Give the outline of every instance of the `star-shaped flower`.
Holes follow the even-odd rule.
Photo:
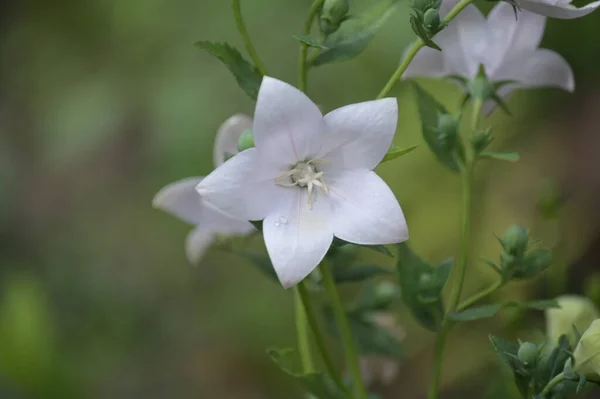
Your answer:
[[[401,242],[408,239],[407,225],[402,211],[392,191],[372,170],[382,159],[391,145],[396,128],[398,112],[396,99],[390,98],[345,106],[323,116],[317,106],[303,93],[290,85],[270,77],[264,77],[258,95],[253,128],[255,147],[239,153],[214,171],[198,185],[197,190],[207,201],[239,219],[252,220],[263,220],[263,233],[268,253],[281,283],[286,289],[304,279],[321,261],[330,247],[334,236],[352,243],[363,244],[385,244]]]
[[[191,263],[196,264],[214,241],[217,234],[226,236],[241,235],[247,235],[256,229],[246,220],[238,220],[203,200],[195,189],[198,184],[202,181],[203,177],[190,177],[171,183],[160,190],[153,199],[153,207],[161,209],[173,215],[186,222],[196,226],[188,235],[186,239],[186,254]],[[226,156],[237,153],[237,141],[241,133],[252,126],[252,121],[248,116],[237,114],[225,121],[220,127],[217,133],[214,148],[214,163],[216,167],[223,164]]]
[[[526,10],[547,17],[561,19],[572,19],[582,17],[590,13],[600,7],[600,1],[596,1],[588,4],[580,8],[571,5],[572,0],[516,0],[516,5],[523,10]]]
[[[487,18],[473,5],[468,6],[444,29],[434,37],[435,42],[441,47],[442,51],[426,48],[421,49],[407,69],[403,78],[418,77],[440,77],[456,75],[470,80],[477,75],[480,65],[484,66],[487,77],[492,82],[512,80],[516,83],[502,86],[498,91],[499,95],[506,96],[515,88],[538,87],[556,87],[572,92],[575,86],[573,73],[568,63],[557,53],[551,50],[538,48],[544,32],[546,18],[540,15],[525,11],[518,13],[517,19],[511,5],[501,1],[493,9]],[[441,12],[447,12],[453,0],[444,0]]]

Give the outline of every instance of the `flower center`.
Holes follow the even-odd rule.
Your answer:
[[[324,172],[319,170],[314,164],[325,163],[325,161],[319,160],[311,160],[309,161],[297,163],[292,169],[278,177],[275,181],[279,186],[290,187],[297,186],[302,188],[306,187],[308,191],[308,200],[309,208],[312,208],[312,204],[314,201],[313,190],[315,187],[320,189],[323,193],[328,194],[328,188],[323,178]],[[290,182],[285,181],[289,178]]]

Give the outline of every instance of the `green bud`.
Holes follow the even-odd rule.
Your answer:
[[[438,134],[438,139],[447,150],[452,150],[456,145],[457,140],[458,136],[458,127],[459,123],[458,119],[451,115],[447,114],[440,114],[438,118],[438,124],[437,128]]]
[[[478,153],[484,150],[490,144],[493,139],[491,136],[491,129],[488,129],[484,131],[479,131],[475,133],[471,141],[474,151]]]
[[[349,0],[325,0],[325,1],[321,10],[321,14],[319,20],[319,26],[324,34],[328,35],[338,30],[341,24],[347,16],[349,9]]]
[[[575,343],[575,334],[573,328],[574,327],[580,332],[585,331],[591,324],[596,319],[600,317],[600,313],[592,301],[585,297],[574,295],[566,295],[555,298],[560,308],[552,308],[545,310],[546,324],[546,332],[550,346],[552,347],[558,344],[559,339],[562,335],[566,335],[573,346]]]
[[[418,286],[420,291],[426,292],[430,291],[436,287],[435,281],[432,275],[433,274],[427,273],[422,273],[419,278],[419,282]]]
[[[539,351],[536,345],[530,342],[522,342],[518,350],[517,355],[518,359],[526,366],[536,365],[534,364],[538,361]]]
[[[479,75],[467,83],[467,87],[470,94],[475,98],[485,100],[491,98],[495,91],[493,86],[484,75]]]
[[[396,298],[398,294],[398,290],[397,286],[393,283],[388,281],[383,281],[377,285],[375,289],[375,295],[382,300],[386,300],[390,302],[395,298]]]
[[[552,260],[552,255],[550,250],[544,249],[535,249],[527,254],[524,260],[525,265],[529,268],[534,269],[538,271],[542,271],[549,267]]]
[[[410,6],[415,9],[424,12],[431,7],[431,0],[411,0],[410,2]]]
[[[600,319],[596,319],[583,334],[573,353],[574,363],[572,366],[573,372],[584,375],[588,380],[597,381],[600,379]]]
[[[505,251],[509,254],[513,255],[517,257],[521,257],[527,249],[529,237],[527,230],[520,226],[516,225],[511,225],[505,232],[502,239],[502,244]]]
[[[237,148],[240,152],[250,148],[254,147],[254,141],[252,129],[248,129],[244,131],[243,131],[238,140],[237,144]]]
[[[436,9],[430,8],[424,14],[424,24],[427,29],[431,32],[436,32],[438,27],[439,27],[440,21],[440,17],[439,13]]]

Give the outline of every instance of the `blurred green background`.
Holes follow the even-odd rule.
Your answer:
[[[180,178],[210,173],[212,165],[212,143],[218,125],[236,112],[252,113],[253,105],[220,63],[192,46],[199,39],[226,41],[242,48],[227,0],[2,0],[0,6],[0,398],[224,398],[228,399],[301,398],[298,388],[266,358],[266,347],[294,345],[292,296],[241,259],[213,249],[198,267],[188,265],[182,245],[190,227],[151,207],[151,198],[162,186]],[[480,256],[497,257],[498,246],[494,236],[516,221],[528,227],[550,247],[561,241],[561,259],[571,265],[567,274],[558,266],[543,279],[504,290],[501,295],[516,297],[548,297],[560,292],[583,292],[586,276],[596,269],[600,250],[600,176],[598,172],[600,105],[598,78],[600,12],[577,21],[550,20],[542,46],[560,52],[574,68],[577,85],[576,94],[541,89],[511,97],[512,118],[498,112],[490,120],[498,137],[495,149],[520,151],[523,160],[517,164],[482,163],[477,178],[473,263],[468,276],[469,292],[488,284],[494,277],[475,259]],[[393,91],[400,101],[400,121],[395,141],[398,146],[420,145],[415,152],[381,166],[378,171],[395,191],[407,217],[414,249],[436,262],[456,253],[459,227],[459,183],[457,177],[438,164],[423,143],[410,87],[402,82]],[[404,3],[364,53],[353,61],[329,65],[310,72],[309,93],[325,109],[374,98],[393,72],[406,45],[413,39]],[[543,315],[508,312],[490,322],[468,324],[453,333],[444,375],[444,395],[457,397],[485,391],[499,381],[499,368],[486,338],[492,331],[525,338],[542,334]],[[311,2],[307,0],[245,0],[242,5],[250,35],[272,75],[295,84],[298,42],[291,35],[299,33]],[[386,397],[423,397],[430,370],[432,335],[418,327],[398,304],[399,317],[406,330],[407,356],[394,383],[380,389]],[[535,206],[548,182],[556,182],[565,202],[559,222],[541,222]],[[461,95],[451,83],[424,81],[424,85],[455,110]],[[361,256],[393,267],[393,260],[361,252]],[[369,0],[354,0],[354,11],[369,5]]]

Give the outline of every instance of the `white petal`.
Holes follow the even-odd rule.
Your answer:
[[[320,148],[324,126],[323,117],[318,107],[302,92],[289,84],[273,78],[265,76],[262,81],[257,100],[253,128],[255,145],[265,162],[281,165],[290,165],[314,157]]]
[[[202,198],[194,188],[202,181],[203,177],[192,177],[180,180],[163,187],[155,196],[152,203],[153,207],[161,209],[177,217],[186,222],[196,225],[202,221],[203,213],[203,209]]]
[[[564,19],[572,19],[582,17],[590,13],[600,7],[600,1],[597,1],[590,3],[583,7],[577,8],[569,4],[561,2],[554,4],[539,1],[529,0],[518,0],[518,5],[523,9],[538,14],[553,18]]]
[[[493,8],[488,17],[488,29],[491,36],[491,42],[489,48],[489,56],[493,65],[500,66],[503,60],[511,58],[511,54],[520,54],[527,52],[535,51],[538,47],[541,41],[544,32],[546,17],[525,11],[519,12],[516,17],[513,7],[509,4],[505,2],[500,2]],[[487,70],[488,75],[493,75],[493,71]]]
[[[261,220],[267,216],[271,210],[277,207],[284,191],[288,189],[275,184],[275,179],[284,171],[272,169],[267,170],[262,163],[257,148],[251,148],[236,155],[217,168],[202,181],[196,188],[205,200],[233,217],[242,220]]]
[[[494,78],[498,80],[511,79],[519,82],[518,87],[556,87],[573,92],[575,85],[573,71],[565,59],[560,55],[552,50],[544,49],[539,49],[534,52],[518,55],[502,66]],[[505,88],[504,94],[511,88]]]
[[[201,225],[212,230],[216,233],[227,236],[246,235],[256,230],[252,224],[246,220],[237,219],[223,211],[207,201],[204,201],[204,205],[203,216]]]
[[[429,47],[425,47],[420,49],[402,76],[402,79],[414,77],[430,77],[435,78],[442,77],[448,74],[448,72],[444,67],[445,64],[444,57],[449,50],[444,46],[443,51],[439,51]],[[403,53],[402,60],[405,58],[407,51],[411,48],[409,47]],[[443,31],[439,34],[442,35]]]
[[[284,288],[288,288],[298,283],[314,270],[324,257],[333,240],[333,234],[329,221],[332,211],[328,202],[319,200],[314,203],[311,210],[308,206],[307,190],[298,188],[289,188],[286,194],[288,200],[276,211],[267,216],[263,223],[263,230],[266,247],[277,275]]]
[[[194,265],[198,264],[208,248],[211,246],[214,241],[215,236],[214,232],[203,227],[197,227],[190,232],[186,238],[185,247],[187,259]]]
[[[238,139],[245,130],[252,128],[252,120],[249,116],[242,114],[235,114],[224,122],[219,128],[216,135],[213,151],[213,158],[214,166],[216,167],[222,164],[225,160],[226,154],[234,154],[238,153],[237,146]]]
[[[387,152],[392,142],[396,129],[398,117],[398,107],[396,98],[386,98],[384,99],[353,104],[336,109],[325,116],[325,122],[327,126],[327,139],[323,147],[322,154],[318,157],[337,164],[333,167],[344,169],[351,168],[358,168],[371,169],[375,168]]]
[[[480,63],[487,65],[488,61],[487,52],[489,48],[489,41],[487,26],[487,22],[484,16],[475,5],[469,5],[450,23],[448,29],[451,27],[456,30],[457,44],[461,47],[450,50],[450,44],[445,44],[445,47],[441,47],[445,52],[452,51],[457,53],[450,55],[449,53],[446,57],[453,62],[453,67],[458,72],[466,67],[468,73],[466,77],[475,77]],[[460,60],[461,56],[464,59]]]
[[[408,229],[405,218],[396,198],[391,190],[383,180],[372,171],[362,170],[349,170],[338,176],[329,183],[330,201],[335,209],[335,216],[333,222],[334,235],[352,243],[369,245],[398,243],[408,239]]]

